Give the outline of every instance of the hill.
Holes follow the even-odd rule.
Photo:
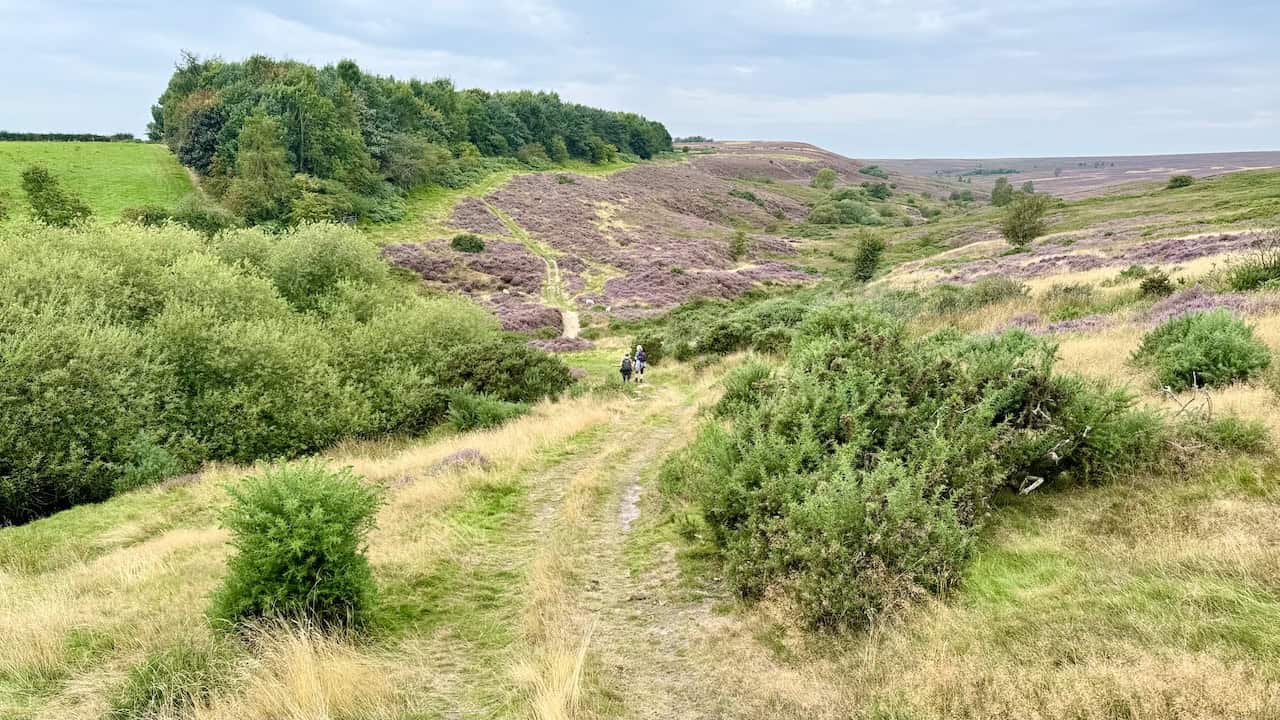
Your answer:
[[[193,189],[190,178],[171,153],[162,145],[122,142],[14,142],[0,142],[0,192],[7,193],[16,205],[22,206],[21,171],[30,164],[44,164],[71,190],[84,198],[96,216],[109,220],[118,219],[123,208],[148,204],[170,207]]]
[[[377,593],[374,624],[363,637],[274,624],[226,634],[204,615],[233,549],[219,519],[230,487],[263,470],[236,457],[0,533],[0,704],[3,717],[330,718],[1033,718],[1268,719],[1280,714],[1280,571],[1273,548],[1280,542],[1280,367],[1252,365],[1244,380],[1205,375],[1204,356],[1229,365],[1239,358],[1209,352],[1248,337],[1271,359],[1280,354],[1279,172],[1232,173],[1169,191],[1144,182],[1051,206],[1043,232],[1025,251],[1008,247],[997,230],[1004,210],[950,196],[950,185],[794,143],[717,143],[649,161],[531,172],[504,167],[463,188],[410,192],[402,221],[366,229],[388,259],[413,271],[427,293],[455,289],[500,310],[514,299],[535,314],[582,313],[596,347],[561,354],[580,379],[566,392],[499,426],[348,438],[315,454],[327,466],[350,467],[385,498],[367,547]],[[344,385],[327,394],[266,370],[350,365],[346,383],[369,383],[383,415],[437,400],[434,332],[484,326],[458,304],[415,324],[406,285],[385,277],[369,239],[323,227],[279,239],[254,230],[207,241],[173,228],[118,238],[128,258],[158,255],[145,244],[179,239],[199,251],[162,274],[133,259],[109,276],[127,288],[125,310],[148,321],[144,300],[228,308],[262,304],[259,336],[224,321],[157,325],[220,338],[273,392],[240,391],[218,429],[242,433],[246,408],[268,426],[285,412],[305,426],[350,393]],[[1192,339],[1160,354],[1160,362],[1191,362],[1193,387],[1174,389],[1137,352],[1163,322],[1219,308],[1233,323],[1203,346]],[[89,291],[103,293],[95,238],[66,231],[53,246]],[[314,293],[300,280],[351,246],[377,281],[365,287],[338,276]],[[616,360],[639,341],[666,354],[641,384],[620,385]],[[450,353],[455,372],[512,372],[478,349]],[[198,373],[234,389],[225,352]],[[885,241],[868,280],[855,273],[871,238]],[[451,236],[468,230],[486,242],[479,254],[453,249]],[[43,285],[30,278],[5,285],[15,306]],[[10,268],[44,245],[28,230]],[[304,353],[281,328],[285,321],[308,328]],[[736,260],[731,249],[739,227],[754,243]],[[260,363],[260,336],[276,338],[270,363]],[[811,186],[823,167],[836,171],[832,188]],[[812,622],[853,606],[836,625]],[[327,384],[334,371],[300,375]]]
[[[899,173],[929,177],[968,177],[983,191],[989,191],[998,176],[1005,175],[1016,187],[1031,180],[1039,190],[1067,198],[1085,198],[1107,193],[1117,187],[1140,181],[1155,181],[1163,184],[1170,176],[1182,174],[1201,177],[1244,171],[1280,167],[1280,152],[1233,152],[1219,153],[1122,156],[958,159],[899,159],[870,161]]]

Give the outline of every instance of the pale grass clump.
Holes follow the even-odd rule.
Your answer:
[[[390,679],[390,669],[346,641],[302,626],[283,625],[258,629],[260,636],[254,640],[254,658],[244,670],[245,676],[235,692],[220,696],[198,707],[190,714],[190,720],[372,720],[393,716],[398,707],[396,690]]]

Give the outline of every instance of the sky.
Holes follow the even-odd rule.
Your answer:
[[[0,1],[0,130],[141,134],[182,50],[231,60],[257,53],[323,64],[350,57],[367,71],[404,78],[451,77],[459,87],[555,90],[567,101],[636,112],[665,123],[673,135],[807,141],[853,157],[990,157],[1137,154],[1280,149],[1280,2],[1177,0],[652,0],[643,3],[566,0],[312,0],[308,2]]]

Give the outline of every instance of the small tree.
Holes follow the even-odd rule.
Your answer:
[[[998,177],[991,192],[991,198],[992,204],[998,207],[1003,207],[1011,203],[1014,199],[1015,193],[1013,188],[1006,177]]]
[[[294,189],[291,172],[286,158],[281,125],[276,119],[262,111],[258,111],[246,120],[238,140],[239,148],[236,161],[236,175],[229,188],[227,202],[239,214],[251,222],[264,222],[283,219],[289,207],[289,201]]]
[[[879,266],[880,260],[886,245],[880,237],[870,232],[863,232],[859,238],[855,252],[853,274],[855,279],[862,282],[866,282],[873,278]]]
[[[736,261],[740,260],[747,254],[749,241],[746,229],[738,228],[735,232],[730,244],[730,253],[732,258]]]
[[[1175,175],[1170,177],[1167,185],[1167,189],[1176,189],[1191,186],[1194,182],[1194,178],[1190,175]]]
[[[835,171],[829,168],[821,168],[815,175],[811,181],[811,186],[815,188],[829,190],[835,186],[837,179],[837,175]]]
[[[1033,181],[1027,180],[1021,187],[1021,191],[1026,194],[1030,195],[1035,193],[1035,189]]]
[[[215,596],[211,614],[217,619],[234,624],[259,618],[302,620],[332,627],[359,627],[369,619],[375,588],[364,545],[381,502],[379,493],[348,470],[334,471],[317,462],[277,465],[231,489],[232,504],[223,512],[222,522],[231,531],[234,553],[228,560],[228,576]]]
[[[1007,208],[1001,226],[1001,231],[1006,240],[1015,247],[1024,247],[1044,233],[1046,228],[1045,218],[1054,201],[1047,195],[1034,194],[1017,197]]]
[[[65,227],[79,224],[87,219],[92,212],[82,199],[66,191],[56,177],[44,165],[30,165],[22,173],[22,187],[27,196],[33,216],[39,221],[52,226]]]

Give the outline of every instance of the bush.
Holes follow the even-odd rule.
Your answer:
[[[1139,290],[1144,297],[1153,298],[1159,298],[1167,296],[1173,293],[1175,289],[1174,285],[1169,275],[1162,271],[1150,271],[1150,273],[1143,277],[1139,285]]]
[[[1184,174],[1182,175],[1175,175],[1170,177],[1166,189],[1177,189],[1191,186],[1194,182],[1193,176]]]
[[[1268,347],[1254,336],[1253,328],[1227,310],[1220,309],[1215,311],[1193,313],[1171,319],[1146,334],[1132,358],[1137,365],[1155,370],[1158,385],[1177,391],[1198,387],[1219,387],[1250,378],[1271,365]]]
[[[730,243],[730,255],[734,261],[740,260],[747,255],[749,239],[745,230],[740,228],[735,231],[732,239]]]
[[[666,355],[665,349],[666,343],[662,336],[655,333],[645,333],[636,336],[631,339],[629,347],[633,349],[638,346],[644,348],[646,355],[646,363],[650,366],[658,366]]]
[[[239,223],[235,215],[230,211],[199,193],[193,192],[183,197],[175,207],[172,213],[172,219],[176,222],[211,238],[226,230],[236,227]]]
[[[886,246],[883,240],[878,236],[865,231],[860,236],[856,248],[853,263],[853,275],[855,279],[864,282],[871,280],[874,276],[879,266],[881,256]]]
[[[1006,240],[1016,247],[1023,247],[1044,233],[1046,229],[1045,218],[1054,201],[1047,195],[1022,195],[1009,204],[1001,224],[1001,231]]]
[[[994,506],[995,494],[1002,488],[1018,489],[1061,478],[1081,481],[1102,478],[1155,461],[1163,442],[1162,424],[1154,414],[1135,410],[1132,396],[1052,373],[1055,346],[1021,332],[969,339],[952,330],[923,340],[910,336],[901,322],[856,304],[837,304],[811,311],[800,325],[785,368],[771,375],[767,366],[752,363],[730,374],[717,413],[733,421],[726,429],[717,422],[706,426],[687,451],[675,455],[661,471],[661,485],[669,497],[690,502],[704,517],[728,578],[742,596],[751,600],[775,589],[791,599],[811,625],[833,629],[860,627],[925,593],[944,591],[956,581]]]
[[[529,408],[528,404],[508,402],[486,395],[478,395],[465,390],[453,392],[450,396],[448,415],[449,423],[456,430],[460,432],[498,427],[508,421],[528,412]]]
[[[837,181],[838,177],[835,171],[829,168],[821,168],[812,179],[810,185],[815,188],[828,190],[832,189]]]
[[[890,198],[892,194],[892,190],[886,183],[878,182],[864,182],[862,186],[869,197],[879,200],[886,200]]]
[[[148,227],[155,227],[162,226],[171,219],[170,210],[158,205],[145,205],[143,206],[125,208],[121,212],[121,216],[124,221]]]
[[[761,397],[768,392],[770,380],[774,370],[766,363],[756,360],[751,360],[727,373],[722,383],[726,389],[715,407],[716,414],[725,417],[732,417],[743,412],[749,407],[757,405]]]
[[[514,338],[495,338],[445,348],[439,375],[440,382],[451,387],[468,387],[478,394],[490,395],[509,402],[535,402],[544,398],[557,396],[574,382],[567,367],[554,355],[528,347],[523,340]]]
[[[883,179],[888,179],[889,175],[884,169],[877,165],[870,165],[859,168],[859,173]]]
[[[319,462],[275,465],[229,489],[232,503],[223,513],[222,522],[231,532],[234,552],[227,560],[227,576],[214,597],[211,615],[216,619],[233,625],[263,617],[310,622],[322,627],[359,628],[370,619],[376,589],[364,547],[381,501],[379,493],[346,469],[334,472]]]
[[[1280,284],[1280,238],[1271,237],[1265,240],[1257,252],[1230,268],[1227,274],[1227,283],[1234,291],[1251,291]]]
[[[468,253],[479,253],[484,251],[485,247],[485,243],[479,236],[469,233],[463,233],[453,237],[450,242],[450,246],[455,250]]]
[[[90,209],[83,200],[65,190],[57,178],[43,165],[32,165],[24,169],[21,176],[21,184],[26,195],[34,218],[43,223],[57,227],[67,227],[83,223],[91,214]]]

